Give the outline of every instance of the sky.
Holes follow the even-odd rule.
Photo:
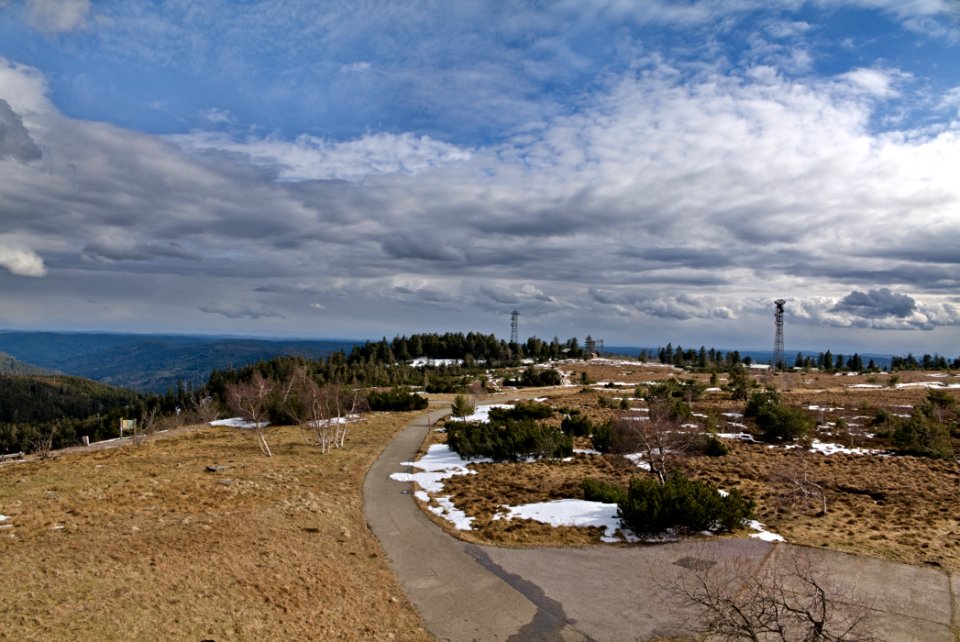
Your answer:
[[[785,349],[960,355],[960,4],[955,0],[781,0],[329,1],[0,0],[0,328],[117,331],[363,339],[419,332],[478,331],[509,338],[511,310],[519,311],[519,336],[601,338],[609,345],[674,345],[773,350],[775,299],[785,298]]]

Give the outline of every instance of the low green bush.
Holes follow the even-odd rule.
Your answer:
[[[367,401],[369,406],[372,411],[404,411],[419,410],[427,408],[428,404],[428,400],[426,397],[400,389],[393,389],[393,390],[382,392],[370,392],[367,396]]]
[[[497,461],[514,461],[530,457],[537,458],[556,458],[572,456],[573,447],[572,437],[553,427],[542,425],[531,419],[507,419],[503,421],[495,421],[491,414],[491,421],[487,423],[450,421],[446,422],[447,442],[450,448],[465,458],[488,457]]]
[[[661,484],[655,477],[634,477],[630,481],[625,498],[618,503],[620,516],[626,526],[639,533],[657,533],[672,529],[683,532],[714,531],[726,531],[734,529],[753,516],[754,502],[734,490],[725,496],[721,495],[716,487],[706,482],[689,479],[680,474],[675,474]]]
[[[709,435],[704,446],[704,454],[713,457],[726,456],[729,452],[729,448],[723,441],[714,435]]]
[[[591,436],[592,445],[594,449],[602,453],[610,452],[613,436],[611,427],[611,423],[608,421],[602,424],[595,424],[592,429]]]
[[[547,404],[533,401],[522,401],[511,407],[492,408],[489,413],[491,422],[500,422],[508,420],[525,420],[529,419],[538,420],[550,418],[554,415],[554,411],[552,407]]]
[[[954,453],[950,432],[945,426],[919,413],[915,414],[899,425],[892,435],[892,442],[896,449],[902,454],[912,455],[940,459],[951,459]]]
[[[582,415],[569,415],[564,417],[561,423],[561,430],[566,434],[576,437],[583,437],[591,434],[593,427],[591,420],[587,417]]]
[[[589,478],[585,478],[582,483],[583,491],[585,500],[607,503],[615,503],[619,505],[621,502],[626,500],[627,494],[624,488],[609,483],[600,481]]]

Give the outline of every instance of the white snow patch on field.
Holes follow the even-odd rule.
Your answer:
[[[756,520],[749,520],[744,523],[744,525],[758,532],[750,534],[750,537],[760,539],[769,542],[784,542],[786,541],[781,535],[767,531],[764,525]]]
[[[811,452],[818,452],[825,455],[840,454],[873,455],[882,454],[883,451],[863,448],[851,448],[832,443],[822,442],[818,439],[814,439],[811,444],[810,449]]]
[[[643,470],[650,471],[652,470],[651,466],[645,459],[645,455],[642,453],[630,453],[623,456],[634,464],[634,465]]]
[[[470,422],[489,423],[489,414],[492,409],[497,408],[511,408],[515,405],[511,403],[503,403],[501,404],[494,404],[480,405],[476,406],[473,413],[465,417],[465,421]]]
[[[430,511],[451,522],[458,530],[471,530],[473,520],[453,505],[450,496],[437,496],[443,489],[443,480],[457,475],[476,474],[474,470],[467,468],[470,463],[492,462],[487,458],[480,458],[468,461],[462,458],[445,444],[434,444],[429,446],[428,451],[421,459],[414,462],[401,462],[402,465],[420,469],[421,472],[405,473],[391,473],[390,478],[396,481],[417,483],[421,490],[415,492],[415,496],[426,504]],[[434,501],[438,506],[433,505]]]
[[[617,504],[588,501],[579,499],[562,499],[516,506],[504,506],[507,512],[505,516],[499,513],[493,519],[529,519],[554,526],[593,527],[604,528],[603,542],[615,542],[623,540],[634,541],[634,537],[621,531],[621,526]],[[617,537],[619,530],[621,538]]]
[[[263,428],[269,425],[269,422],[259,422],[259,424],[239,417],[231,418],[212,421],[208,425],[215,426],[222,426],[245,429]]]

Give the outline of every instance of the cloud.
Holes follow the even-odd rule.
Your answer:
[[[197,307],[203,313],[220,315],[229,319],[236,320],[246,319],[255,320],[269,318],[287,318],[282,314],[266,309],[263,303],[253,304],[223,304],[216,303]]]
[[[46,270],[43,259],[30,248],[19,247],[0,240],[0,266],[12,274],[17,276],[42,277],[46,275]]]
[[[462,250],[452,247],[440,240],[424,236],[413,236],[401,233],[388,237],[383,243],[384,250],[395,258],[406,259],[419,259],[431,261],[454,262],[463,262],[466,257]]]
[[[904,318],[912,314],[917,308],[916,301],[908,295],[893,292],[885,287],[877,290],[869,290],[868,292],[854,291],[847,295],[832,309],[836,312],[850,312],[865,318],[881,318],[891,316]]]
[[[91,6],[90,0],[27,0],[25,9],[27,23],[33,27],[43,31],[56,33],[67,32],[82,27],[86,22],[90,14]]]
[[[359,73],[369,71],[372,67],[371,63],[366,61],[360,61],[343,65],[339,68],[341,72],[350,73]]]
[[[0,99],[0,160],[8,158],[21,162],[27,162],[40,159],[42,155],[39,149],[24,126],[22,120],[12,109],[6,100]]]
[[[839,79],[847,82],[856,90],[877,98],[885,99],[897,96],[898,92],[894,86],[895,82],[903,78],[905,74],[896,71],[877,69],[860,68],[838,75]]]
[[[228,110],[213,108],[208,108],[200,111],[200,115],[203,120],[213,125],[230,125],[236,123],[236,119],[232,113]]]
[[[336,142],[308,135],[300,135],[292,142],[273,137],[267,138],[248,138],[239,142],[226,134],[199,132],[189,135],[170,136],[170,140],[176,142],[189,152],[200,155],[221,153],[248,158],[255,165],[273,168],[280,179],[291,181],[342,179],[355,180],[368,176],[396,173],[414,176],[427,171],[466,161],[471,158],[471,152],[426,136],[415,136],[409,133],[395,135],[386,133],[369,134],[357,139],[341,142]]]

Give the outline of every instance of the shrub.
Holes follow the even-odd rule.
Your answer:
[[[769,442],[780,441],[791,441],[809,434],[813,428],[813,421],[802,409],[781,405],[779,395],[776,391],[754,392],[744,409],[744,416],[754,418],[760,431],[762,439]]]
[[[652,477],[631,477],[626,496],[618,505],[621,518],[628,527],[639,533],[654,533],[672,529],[685,532],[733,530],[753,515],[754,503],[735,490],[724,496],[719,493],[716,487],[706,482],[690,479],[676,473],[662,484]]]
[[[950,459],[954,454],[950,433],[945,426],[929,419],[920,413],[915,413],[912,417],[904,422],[893,432],[892,439],[894,445],[898,451],[904,454],[943,459]]]
[[[773,390],[768,390],[754,392],[746,405],[744,412],[744,417],[757,417],[761,411],[769,407],[779,406],[781,402],[780,394]]]
[[[614,503],[619,504],[626,500],[627,493],[624,489],[616,485],[596,480],[589,478],[585,478],[582,483],[584,496],[584,500],[608,503]]]
[[[496,423],[508,420],[523,420],[530,419],[537,420],[549,418],[553,416],[554,412],[553,408],[546,404],[533,401],[525,401],[518,403],[512,407],[498,408],[491,409],[489,415],[491,421]]]
[[[591,434],[593,427],[591,420],[588,417],[580,415],[570,415],[564,417],[561,423],[561,430],[566,434],[576,437],[583,437]]]
[[[713,457],[726,456],[729,452],[729,448],[723,441],[714,435],[709,435],[704,446],[704,454]]]
[[[394,389],[386,392],[370,392],[367,397],[369,408],[373,411],[408,411],[425,409],[428,405],[428,399],[420,395],[413,393],[409,393],[400,389]]]
[[[593,426],[591,434],[591,440],[594,449],[602,453],[610,452],[612,437],[611,423],[608,421],[602,424],[597,424]]]
[[[559,371],[552,368],[538,369],[530,366],[524,370],[520,377],[516,379],[504,380],[504,386],[523,387],[539,387],[556,386],[562,384],[562,376]]]
[[[546,457],[555,458],[572,456],[573,443],[572,438],[555,428],[539,424],[530,419],[497,421],[491,416],[491,423],[464,422],[448,421],[446,425],[447,435],[447,442],[450,448],[465,458],[480,457],[488,457],[497,461],[517,460],[529,457],[541,458]]]

